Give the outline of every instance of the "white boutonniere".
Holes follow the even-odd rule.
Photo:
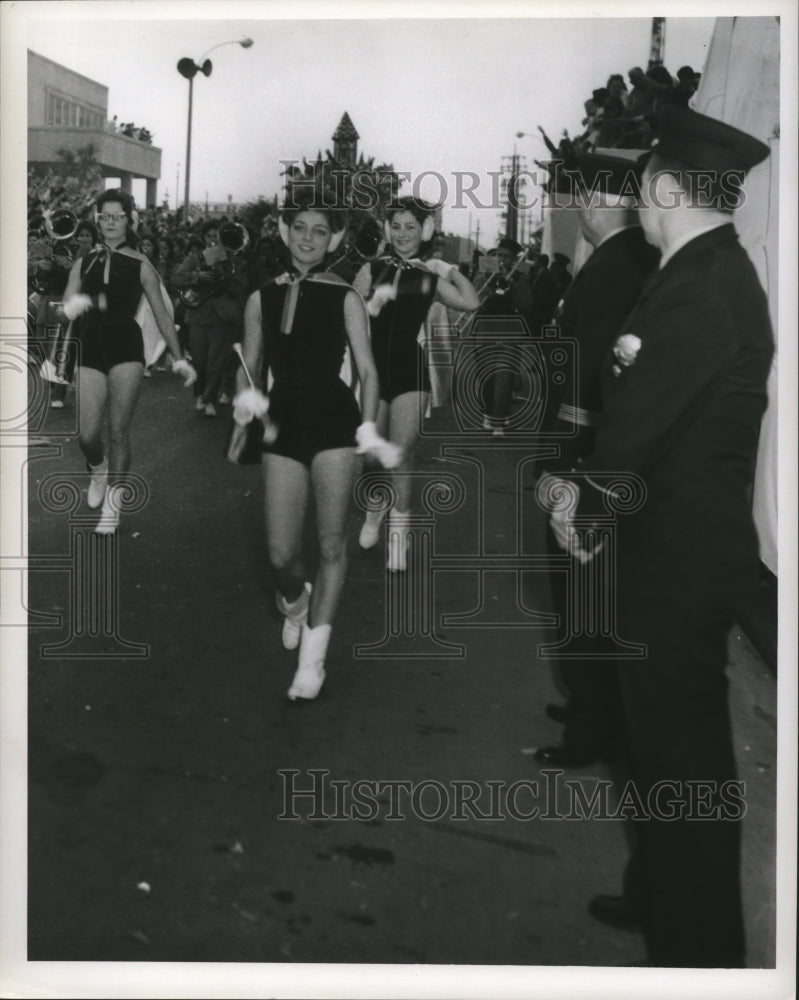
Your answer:
[[[623,369],[631,366],[635,361],[642,345],[640,338],[634,334],[628,333],[619,336],[616,340],[613,347],[613,351],[616,361],[612,368],[613,374],[617,377],[621,375]]]
[[[279,285],[287,284],[292,282],[292,277],[289,272],[285,272],[278,276],[274,280],[274,284]]]

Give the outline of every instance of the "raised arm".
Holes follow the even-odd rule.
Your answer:
[[[454,265],[450,267],[446,278],[439,278],[437,285],[435,298],[447,307],[467,312],[477,309],[480,303],[478,294],[470,281]]]

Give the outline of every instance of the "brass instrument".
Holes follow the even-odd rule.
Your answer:
[[[56,241],[72,240],[79,225],[79,221],[75,213],[69,209],[61,208],[45,214],[45,228],[50,238]]]
[[[488,274],[485,280],[476,291],[478,295],[479,303],[476,309],[470,312],[463,312],[456,318],[451,327],[455,336],[459,337],[477,313],[493,294],[503,294],[509,290],[513,276],[522,264],[527,260],[531,250],[532,246],[520,251],[510,269],[505,273],[498,270]]]
[[[68,270],[72,263],[73,256],[68,247],[57,245],[71,240],[74,236],[79,224],[76,214],[69,209],[63,208],[44,214],[44,227],[46,238],[42,236],[28,246],[28,266],[32,288],[40,294],[46,294],[52,290],[55,276],[54,271],[58,269]]]
[[[231,275],[230,259],[213,263],[207,271],[201,272],[202,276],[196,285],[179,290],[179,299],[188,308],[196,308],[220,293]],[[238,222],[226,221],[220,225],[217,233],[219,244],[232,256],[237,255],[245,250],[249,243],[249,234],[246,228]]]
[[[373,217],[367,217],[360,226],[341,257],[330,266],[329,271],[334,272],[348,265],[365,263],[379,259],[385,248],[385,237],[381,226]]]

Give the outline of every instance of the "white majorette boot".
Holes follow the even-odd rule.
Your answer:
[[[118,485],[111,485],[106,491],[102,506],[100,519],[93,531],[98,534],[111,534],[115,533],[120,521],[120,514],[121,490]]]
[[[100,507],[105,497],[106,493],[108,474],[108,462],[105,457],[98,466],[92,466],[87,463],[87,467],[90,474],[90,480],[87,493],[87,498],[88,506],[93,509]]]
[[[385,511],[370,511],[366,511],[366,516],[359,535],[359,544],[361,548],[366,549],[372,548],[378,542],[380,535],[380,531],[385,515]]]
[[[405,571],[407,567],[407,547],[409,536],[409,524],[411,515],[410,511],[401,512],[392,508],[388,520],[388,546],[387,569],[392,572]]]
[[[291,700],[311,700],[317,697],[326,677],[324,662],[331,633],[331,625],[325,624],[311,628],[306,623],[302,629],[299,657],[299,664],[287,696]]]
[[[309,582],[305,582],[303,591],[294,602],[288,602],[280,592],[276,592],[276,602],[279,612],[285,617],[282,631],[282,642],[285,649],[292,650],[298,647],[303,626],[307,619],[310,595],[313,587]]]

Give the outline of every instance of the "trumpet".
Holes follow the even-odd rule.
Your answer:
[[[220,293],[225,283],[230,278],[230,260],[222,260],[212,264],[209,271],[205,272],[202,279],[197,285],[179,290],[179,299],[188,308],[196,308]],[[233,257],[246,250],[250,240],[248,230],[242,224],[231,221],[225,221],[219,227],[217,234],[219,244]]]

